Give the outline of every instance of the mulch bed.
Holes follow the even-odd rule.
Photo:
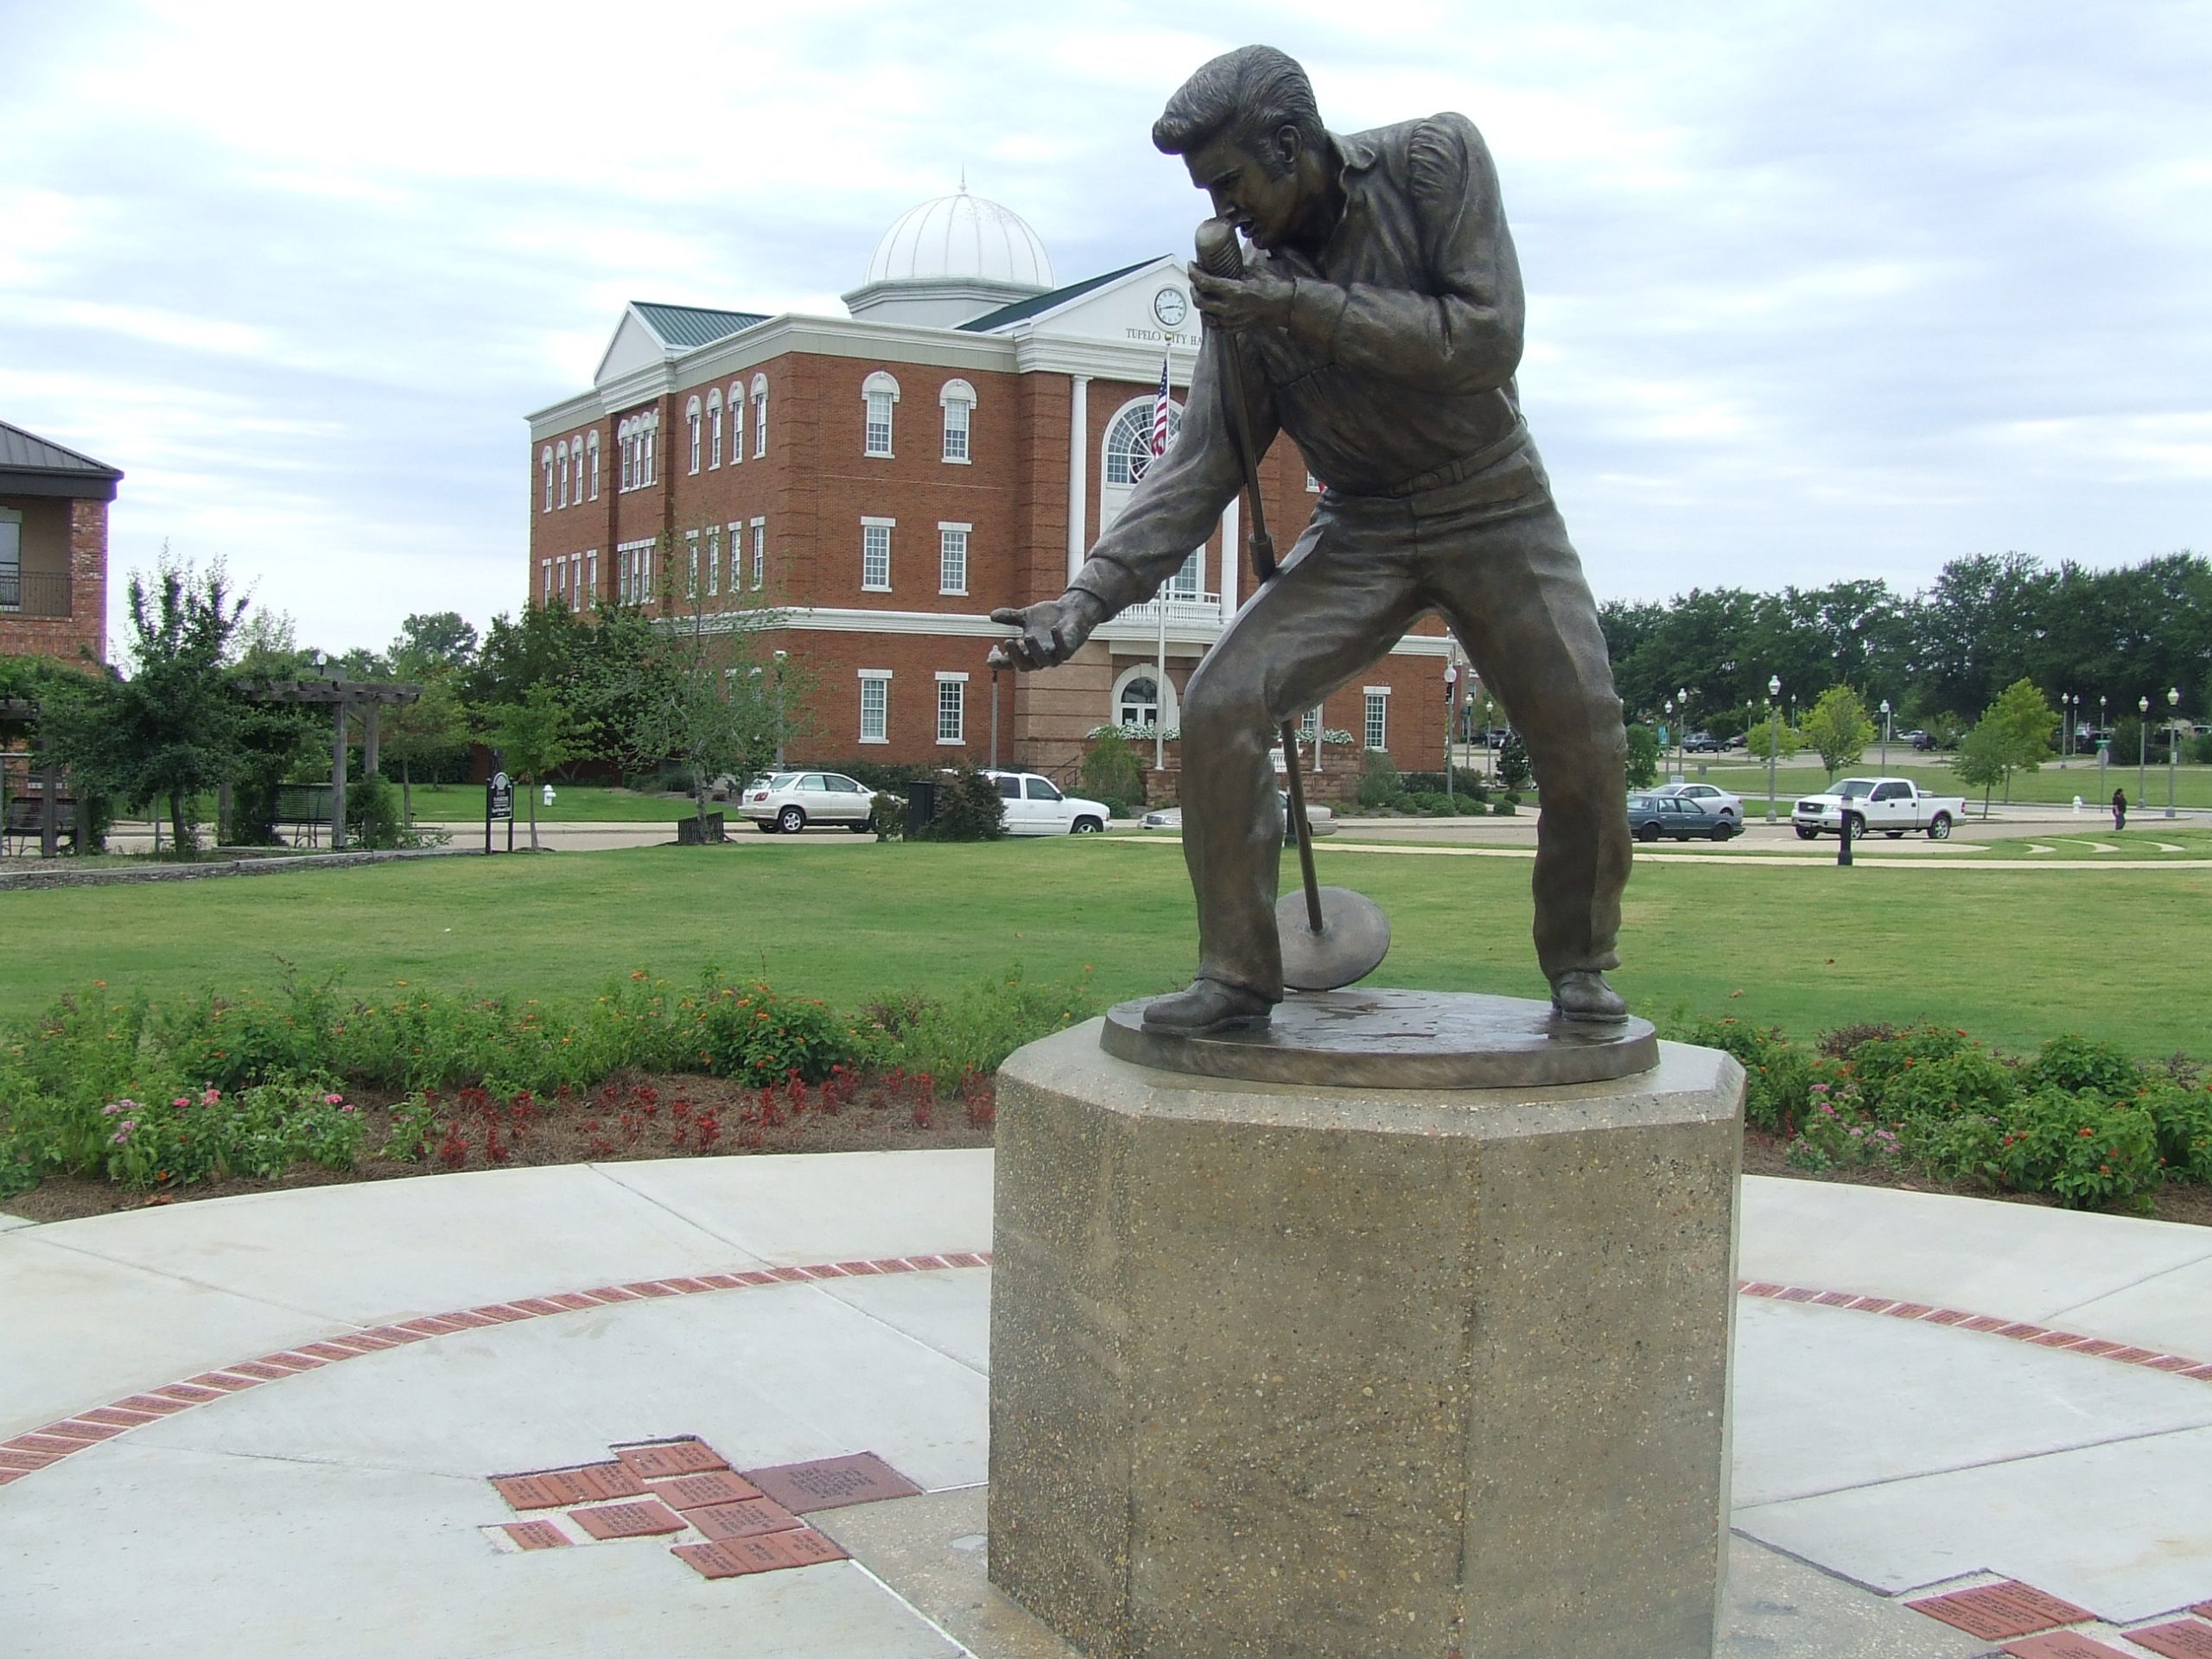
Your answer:
[[[862,1079],[851,1098],[823,1110],[820,1090],[809,1090],[797,1111],[789,1090],[759,1090],[704,1076],[647,1077],[626,1073],[584,1094],[534,1102],[519,1120],[509,1103],[489,1103],[457,1093],[442,1145],[421,1163],[367,1156],[350,1173],[302,1164],[276,1181],[234,1178],[143,1193],[88,1179],[55,1178],[0,1207],[34,1222],[55,1221],[192,1200],[474,1169],[738,1154],[987,1147],[993,1143],[995,1106],[991,1084],[983,1079],[963,1093],[939,1090],[894,1074]],[[1943,1185],[1906,1175],[1860,1168],[1815,1176],[1789,1165],[1781,1137],[1747,1128],[1743,1164],[1745,1173],[1954,1194],[2056,1208],[2053,1198]],[[2158,1220],[2212,1227],[2212,1187],[2173,1185],[2158,1192],[2150,1214]],[[364,1146],[380,1149],[390,1136],[391,1096],[359,1096],[366,1124]]]

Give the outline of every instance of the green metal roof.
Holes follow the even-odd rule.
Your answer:
[[[632,301],[632,307],[665,344],[682,348],[702,346],[769,320],[766,315]]]
[[[957,326],[961,331],[988,332],[1048,311],[1062,303],[1101,287],[1154,262],[1149,258],[1057,289],[1010,304]]]

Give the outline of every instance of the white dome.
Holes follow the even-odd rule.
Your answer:
[[[1039,238],[1026,221],[1000,204],[969,194],[963,187],[959,193],[922,203],[902,215],[882,237],[870,262],[868,283],[939,280],[980,279],[1044,289],[1054,286],[1050,260]]]

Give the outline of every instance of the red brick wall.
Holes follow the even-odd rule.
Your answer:
[[[44,497],[3,497],[0,503],[22,514],[22,569],[25,576],[67,572],[70,579],[70,614],[66,617],[0,616],[0,654],[43,657],[70,663],[80,663],[88,651],[94,661],[106,660],[105,607],[107,550],[107,502]]]

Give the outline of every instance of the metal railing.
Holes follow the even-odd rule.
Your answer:
[[[45,573],[0,570],[0,614],[47,618],[67,618],[72,614],[72,577],[67,573]]]
[[[1171,628],[1218,628],[1223,623],[1221,595],[1217,593],[1191,593],[1170,590],[1150,601],[1129,606],[1113,619],[1109,626],[1119,631],[1158,627],[1162,607],[1166,607],[1166,621]]]

